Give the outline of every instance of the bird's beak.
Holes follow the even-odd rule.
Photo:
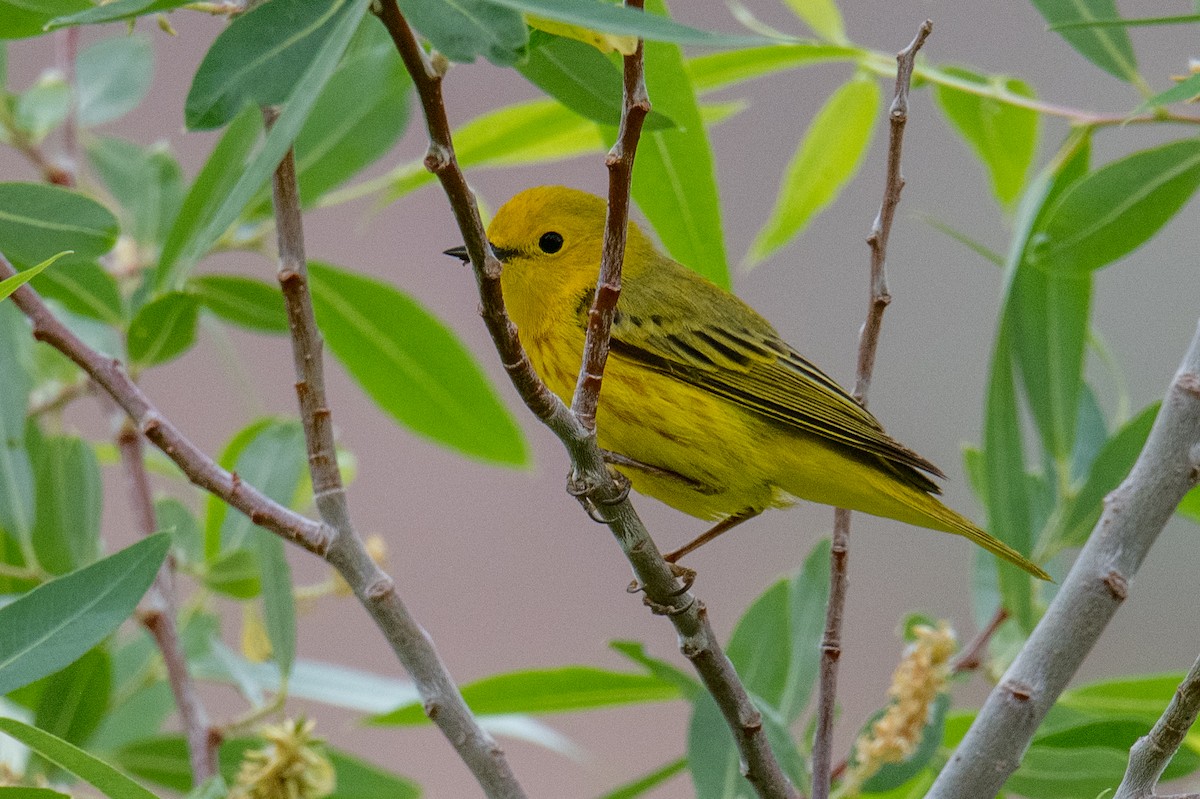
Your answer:
[[[450,256],[460,259],[464,264],[469,263],[470,259],[465,245],[462,245],[450,248],[444,251],[444,254]]]

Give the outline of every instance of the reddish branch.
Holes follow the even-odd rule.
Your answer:
[[[886,177],[883,200],[868,240],[871,252],[870,271],[870,298],[867,317],[860,336],[854,395],[866,407],[884,312],[891,299],[887,287],[885,266],[888,237],[904,183],[900,170],[903,135],[908,109],[908,95],[916,54],[932,31],[932,23],[927,20],[922,25],[913,41],[897,55],[897,71],[894,98],[889,111],[890,130]],[[831,759],[838,662],[841,654],[841,631],[848,580],[847,570],[851,512],[838,508],[835,512],[831,557],[831,579],[825,631],[822,642],[818,690],[817,724],[813,742],[812,783],[812,799],[827,799],[831,786]]]
[[[590,424],[596,401],[586,395],[599,392],[607,336],[601,336],[605,313],[615,307],[620,283],[612,278],[621,259],[621,245],[614,240],[605,243],[610,288],[598,291],[589,323],[589,339],[594,343],[575,402],[589,414],[586,423],[547,388],[530,364],[507,312],[500,287],[500,264],[489,248],[474,197],[456,160],[442,96],[440,65],[426,57],[394,0],[382,0],[373,9],[388,30],[416,86],[426,120],[430,143],[425,165],[442,183],[461,232],[478,284],[483,319],[514,387],[531,411],[557,435],[568,452],[573,467],[569,489],[607,522],[630,562],[649,607],[669,618],[677,630],[681,648],[716,701],[733,734],[743,762],[743,772],[760,797],[789,798],[797,796],[767,744],[761,718],[715,637],[702,603],[688,590],[681,590],[676,575],[663,559],[621,487],[614,480],[603,459]],[[610,163],[610,206],[606,232],[625,231],[628,185],[622,155],[631,159],[643,97],[638,97],[640,50],[624,63],[626,94],[621,137]]]

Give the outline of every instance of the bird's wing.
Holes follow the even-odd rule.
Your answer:
[[[818,435],[856,450],[874,453],[891,463],[942,476],[936,466],[888,436],[878,421],[837,383],[783,341],[769,323],[746,304],[701,279],[655,280],[650,274],[625,283],[613,325],[611,353],[700,388],[776,422]],[[938,491],[936,484],[914,472],[910,476],[926,491]],[[690,303],[680,296],[681,289],[692,294]]]

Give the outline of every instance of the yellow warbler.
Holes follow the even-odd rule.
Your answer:
[[[617,455],[614,465],[638,491],[698,518],[724,521],[713,529],[719,532],[768,508],[787,506],[802,498],[963,536],[1041,579],[1050,579],[1042,569],[933,497],[940,489],[926,474],[943,476],[934,465],[887,435],[878,421],[833,380],[790,347],[764,318],[736,297],[659,252],[637,225],[630,223],[623,272],[623,286],[612,328],[611,346],[597,414],[599,446]],[[602,198],[556,185],[525,190],[500,208],[487,231],[491,246],[502,263],[501,285],[507,307],[535,369],[553,392],[569,403],[575,385],[600,263],[606,208]],[[447,252],[465,258],[463,247]]]

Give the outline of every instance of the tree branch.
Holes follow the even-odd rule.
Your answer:
[[[568,490],[585,501],[592,514],[606,522],[627,556],[637,578],[633,589],[644,591],[646,604],[656,613],[665,615],[677,629],[681,650],[692,663],[729,725],[741,756],[744,774],[760,797],[790,798],[798,795],[782,771],[767,742],[761,719],[710,625],[704,605],[688,590],[683,590],[627,498],[628,488],[616,484],[596,443],[594,432],[545,386],[530,363],[519,340],[518,331],[507,315],[500,285],[501,265],[489,248],[474,197],[456,160],[440,87],[444,62],[426,57],[394,0],[380,0],[373,9],[389,32],[415,84],[425,116],[431,143],[424,163],[442,184],[461,232],[479,288],[481,315],[512,383],[529,409],[560,438],[573,464]]]
[[[900,169],[904,129],[907,121],[909,88],[916,55],[932,31],[932,22],[926,19],[911,43],[896,55],[897,69],[894,98],[889,110],[890,132],[883,200],[867,241],[870,248],[870,297],[866,320],[860,334],[854,396],[866,408],[884,312],[891,300],[886,281],[886,249],[895,212],[904,184]],[[831,552],[831,578],[825,630],[823,635],[819,675],[817,723],[812,750],[812,799],[827,799],[831,786],[831,760],[838,663],[841,655],[841,631],[848,580],[848,552],[851,512],[840,508],[835,510]]]
[[[221,740],[219,732],[210,725],[194,681],[189,673],[185,653],[178,633],[174,581],[174,561],[169,555],[162,565],[143,601],[138,614],[140,620],[154,640],[162,656],[185,735],[193,775],[197,784],[218,773],[218,751]],[[144,458],[141,436],[126,417],[122,417],[116,440],[129,492],[131,506],[139,532],[145,537],[158,532],[158,524]]]
[[[1157,795],[1155,791],[1159,779],[1200,713],[1200,657],[1180,684],[1168,706],[1148,734],[1137,741],[1131,749],[1127,771],[1113,799],[1154,799]]]
[[[391,581],[372,560],[352,523],[336,453],[331,413],[325,390],[323,366],[323,341],[316,323],[308,280],[300,202],[293,152],[290,148],[274,173],[272,185],[279,257],[277,276],[283,292],[289,322],[296,379],[295,387],[304,430],[315,502],[321,518],[334,532],[327,557],[369,608],[389,608],[388,613],[372,613],[377,623],[393,644],[398,658],[412,677],[421,695],[425,712],[440,729],[475,776],[487,796],[515,798],[526,796],[495,739],[478,725],[425,630],[408,614]],[[263,112],[269,128],[277,115],[272,109]]]
[[[994,688],[962,742],[928,793],[928,799],[963,799],[995,795],[1020,762],[1020,758],[1038,726],[1128,594],[1132,577],[1184,494],[1200,480],[1200,332],[1199,328],[1170,386],[1148,439],[1127,479],[1105,499],[1105,510],[1054,600],[999,684]]]

